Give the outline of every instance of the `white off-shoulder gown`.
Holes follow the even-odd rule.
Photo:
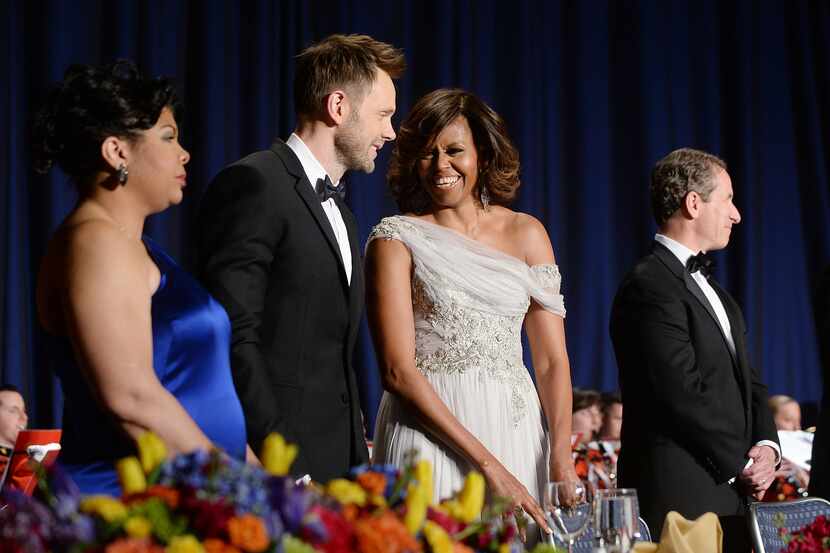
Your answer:
[[[529,491],[539,501],[548,480],[549,439],[545,421],[536,389],[523,362],[521,336],[523,320],[532,299],[551,312],[564,317],[565,311],[560,290],[561,277],[556,265],[529,266],[522,261],[444,227],[412,217],[396,216],[383,219],[371,232],[369,241],[380,239],[399,240],[409,249],[413,262],[412,297],[415,326],[415,364],[459,422],[478,438]],[[412,412],[395,396],[386,392],[382,397],[374,433],[374,462],[402,465],[407,452],[415,448],[419,458],[430,460],[434,468],[434,490],[436,499],[448,497],[460,488],[471,466],[469,461],[428,434]]]

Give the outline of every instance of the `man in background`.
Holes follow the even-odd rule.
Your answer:
[[[704,254],[727,247],[732,229],[742,219],[733,202],[732,183],[723,160],[704,152],[686,148],[673,151],[657,163],[651,174],[651,202],[658,229],[650,254],[639,261],[620,285],[612,309],[610,331],[617,359],[625,415],[622,425],[622,447],[618,465],[620,486],[637,488],[641,513],[655,536],[660,536],[665,516],[671,509],[692,520],[709,511],[719,515],[724,532],[724,551],[748,551],[750,547],[744,516],[749,498],[762,499],[781,457],[765,384],[749,362],[744,319],[736,301],[711,278],[711,260]]]
[[[25,429],[28,421],[24,400],[18,388],[12,385],[4,384],[0,386],[0,477],[2,475],[11,455],[20,430]]]

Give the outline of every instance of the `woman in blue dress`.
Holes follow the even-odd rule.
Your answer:
[[[243,413],[233,385],[229,363],[230,326],[225,311],[202,287],[142,233],[146,217],[182,202],[189,153],[178,143],[177,98],[169,80],[143,78],[132,63],[121,61],[103,67],[73,65],[52,91],[36,117],[34,132],[35,166],[44,173],[55,163],[74,181],[79,201],[51,238],[39,275],[37,297],[39,319],[54,342],[52,352],[65,397],[61,462],[85,493],[119,493],[114,461],[135,452],[134,440],[146,430],[158,434],[172,454],[217,446],[236,458],[257,462],[246,442]]]

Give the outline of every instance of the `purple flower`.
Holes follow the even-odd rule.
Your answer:
[[[272,477],[267,482],[272,509],[280,514],[286,531],[296,533],[302,524],[303,518],[311,506],[313,495],[308,488],[296,485],[290,478],[282,477]]]

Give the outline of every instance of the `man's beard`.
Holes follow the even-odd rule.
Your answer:
[[[362,139],[358,122],[358,116],[357,112],[353,112],[346,124],[339,129],[334,138],[334,142],[335,150],[338,162],[348,170],[360,170],[368,174],[373,172],[375,167],[374,160],[369,158],[369,144],[362,144]]]

